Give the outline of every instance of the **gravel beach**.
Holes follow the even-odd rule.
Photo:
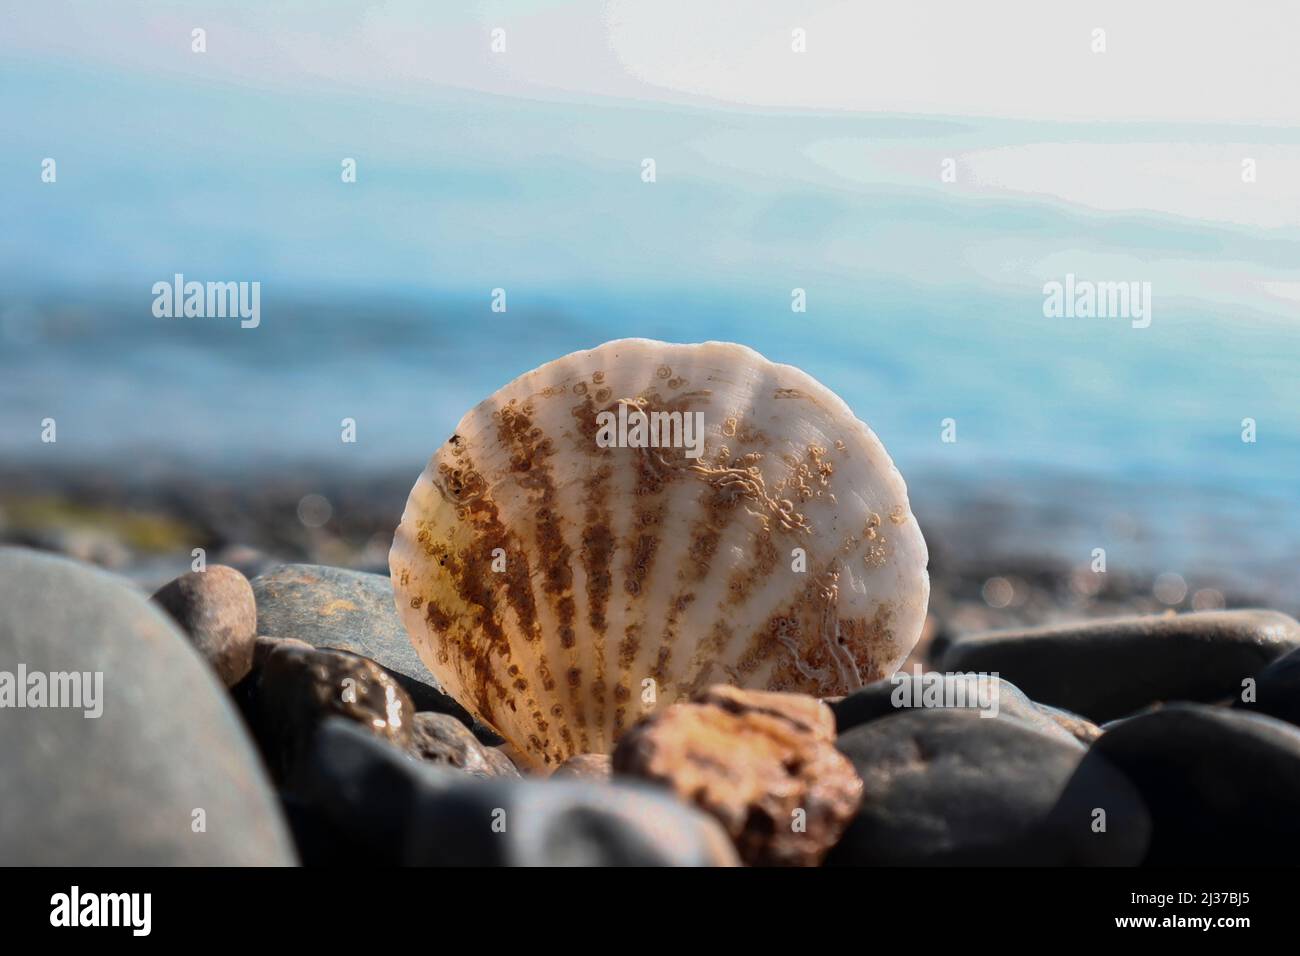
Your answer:
[[[575,755],[554,773],[530,771],[506,742],[446,692],[414,653],[397,617],[384,557],[405,490],[401,481],[257,484],[256,494],[214,485],[120,485],[81,476],[59,487],[7,482],[0,554],[0,671],[22,659],[30,672],[103,671],[103,719],[62,712],[40,747],[31,729],[50,712],[23,708],[6,715],[3,748],[40,787],[6,791],[0,846],[13,862],[354,864],[358,860],[407,865],[1116,865],[1290,863],[1300,840],[1293,810],[1300,801],[1300,728],[1296,723],[1300,625],[1282,609],[1251,608],[1251,596],[1205,585],[1173,602],[1154,576],[1096,574],[1031,557],[981,566],[945,563],[942,532],[930,528],[933,595],[923,637],[897,676],[833,700],[714,687],[683,703],[646,707],[611,755]],[[72,820],[116,837],[74,845],[42,842]],[[0,683],[0,701],[18,709],[31,693],[11,675]],[[197,807],[213,840],[196,842]],[[959,674],[999,674],[982,686]]]

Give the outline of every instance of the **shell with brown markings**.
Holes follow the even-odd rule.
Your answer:
[[[714,683],[832,696],[893,673],[919,637],[928,599],[927,552],[901,477],[878,439],[838,397],[796,367],[774,364],[745,346],[713,342],[688,346],[629,338],[568,355],[515,379],[468,413],[413,487],[389,557],[399,612],[422,659],[450,693],[509,740],[525,759],[550,768],[577,753],[609,752],[620,733],[648,710]]]

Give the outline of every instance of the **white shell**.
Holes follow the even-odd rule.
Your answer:
[[[746,346],[714,342],[686,345],[628,338],[565,356],[519,377],[470,411],[424,471],[411,493],[389,557],[398,608],[419,655],[449,692],[538,766],[554,766],[576,752],[609,752],[620,733],[644,713],[713,683],[831,696],[894,673],[919,637],[928,601],[927,550],[900,476],[879,440],[838,397],[796,367],[773,364]],[[703,454],[681,447],[606,447],[597,415],[620,407],[649,413],[703,413]],[[682,444],[693,435],[680,428],[662,439]]]

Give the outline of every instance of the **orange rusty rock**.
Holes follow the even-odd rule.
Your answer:
[[[799,694],[753,691],[720,685],[707,688],[686,703],[674,704],[626,732],[612,756],[613,771],[667,785],[681,798],[706,810],[722,823],[745,862],[754,865],[817,865],[852,819],[861,801],[863,784],[849,761],[834,748],[834,718],[829,708],[815,698]]]

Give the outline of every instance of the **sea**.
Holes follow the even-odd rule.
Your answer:
[[[620,337],[743,342],[775,361],[797,365],[837,392],[878,434],[906,479],[921,522],[945,528],[969,558],[1038,553],[1085,566],[1104,547],[1110,568],[1222,581],[1297,600],[1300,554],[1300,206],[1276,222],[1157,202],[1104,209],[1053,191],[1011,190],[970,157],[1034,148],[1158,142],[1211,151],[1251,135],[1285,151],[1300,143],[1300,128],[1257,130],[794,113],[570,98],[544,101],[443,89],[382,98],[345,91],[270,94],[253,87],[7,60],[0,78],[0,460],[36,470],[75,466],[129,474],[163,463],[212,474],[409,472],[412,479],[469,407],[520,373],[568,352]],[[261,321],[155,315],[153,286],[178,274],[192,281],[259,282]],[[1125,316],[1050,316],[1044,286],[1069,275],[1096,282],[1150,282],[1149,325]],[[356,442],[339,441],[344,419],[355,421]],[[47,418],[57,423],[57,442],[41,441]],[[44,159],[56,159],[56,180],[42,178]]]

